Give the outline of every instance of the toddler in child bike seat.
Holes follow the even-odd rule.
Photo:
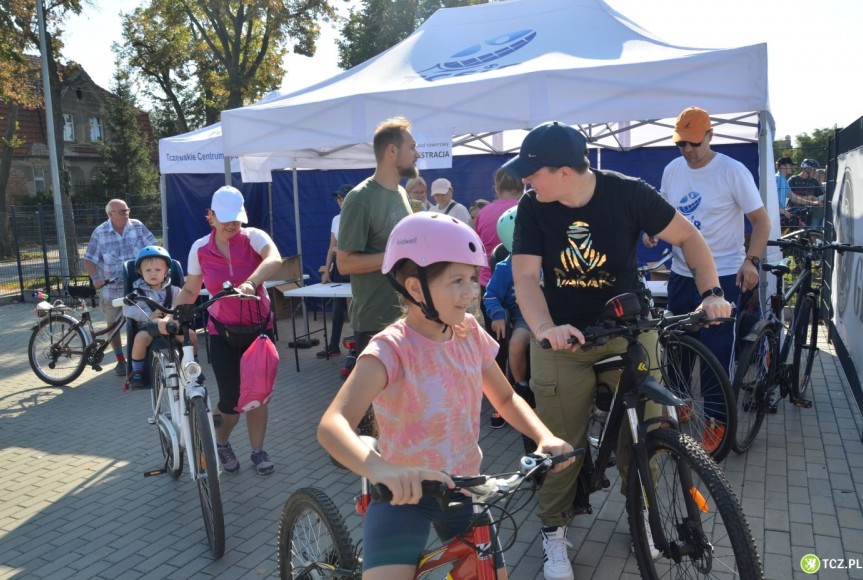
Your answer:
[[[391,503],[372,502],[366,514],[363,530],[363,578],[412,579],[432,523],[443,542],[468,529],[471,510],[468,499],[462,508],[443,512],[434,499],[422,498],[421,481],[438,480],[454,487],[449,474],[478,475],[482,456],[478,443],[482,394],[513,427],[538,441],[541,452],[557,454],[572,450],[571,446],[551,434],[522,398],[517,396],[495,362],[497,343],[466,310],[477,296],[477,268],[488,263],[480,238],[469,226],[447,215],[421,212],[402,218],[389,236],[381,269],[404,299],[405,315],[375,336],[360,356],[356,366],[325,413],[318,428],[319,443],[341,464],[374,483],[384,483],[394,494]],[[380,430],[380,455],[371,450],[353,431],[373,401]],[[499,578],[506,578],[502,554],[495,557]]]
[[[139,251],[136,260],[136,270],[140,277],[133,284],[134,291],[155,301],[168,308],[172,306],[180,290],[178,286],[171,285],[170,271],[172,260],[170,255],[164,247],[150,245]],[[140,389],[145,387],[145,365],[147,350],[153,342],[153,338],[146,329],[146,325],[152,321],[156,321],[165,316],[160,311],[151,309],[145,303],[123,306],[123,313],[126,318],[134,320],[140,324],[133,341],[131,353],[132,357],[132,371],[128,378],[128,387],[132,389]],[[195,349],[197,360],[197,342],[195,333],[191,333],[191,340]]]

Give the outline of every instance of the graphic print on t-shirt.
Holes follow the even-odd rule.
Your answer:
[[[569,226],[567,232],[567,246],[560,254],[561,267],[555,269],[556,282],[558,287],[592,288],[602,288],[614,284],[615,280],[607,271],[600,269],[607,262],[607,256],[593,248],[589,224],[582,221],[576,221]]]
[[[696,217],[695,212],[702,202],[702,197],[700,193],[692,191],[682,197],[678,203],[677,208],[683,216],[693,223],[697,229],[701,229],[701,221]]]

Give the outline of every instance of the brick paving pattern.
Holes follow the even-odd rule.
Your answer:
[[[301,351],[301,373],[295,372],[288,320],[280,322],[281,340],[277,343],[282,361],[270,414],[267,448],[278,469],[271,477],[256,476],[251,466],[245,424],[242,420],[231,441],[242,465],[239,475],[222,474],[222,488],[227,540],[226,556],[215,562],[209,555],[196,489],[185,472],[179,481],[166,476],[143,478],[144,471],[159,467],[161,457],[155,427],[148,424],[149,391],[123,392],[110,360],[100,374],[89,369],[70,386],[57,388],[42,384],[28,367],[26,348],[34,316],[28,303],[0,307],[0,556],[0,578],[277,578],[275,541],[281,507],[294,490],[307,486],[321,487],[340,507],[356,540],[360,521],[353,513],[353,498],[358,488],[357,477],[333,467],[315,440],[316,422],[339,387],[342,357],[327,361],[314,359],[315,348]],[[763,560],[768,579],[805,578],[799,564],[802,556],[812,552],[823,558],[857,559],[863,567],[863,453],[861,420],[842,371],[829,344],[817,360],[813,384],[814,409],[803,411],[783,402],[778,414],[768,416],[756,442],[746,455],[730,455],[723,466],[740,498]],[[610,470],[611,490],[592,495],[594,515],[578,517],[570,526],[571,555],[577,579],[638,578],[615,470]],[[542,578],[542,554],[538,519],[528,509],[514,545],[505,553],[512,579]],[[511,470],[522,450],[519,435],[509,428],[490,430],[488,407],[484,411],[481,445],[485,453],[484,468],[490,472]],[[863,570],[822,570],[820,578],[863,578]],[[201,357],[208,378],[213,376],[203,351]]]

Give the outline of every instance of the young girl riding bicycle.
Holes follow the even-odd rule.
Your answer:
[[[373,502],[366,513],[363,531],[363,577],[367,579],[413,579],[420,552],[425,548],[431,523],[443,542],[466,530],[472,513],[468,498],[461,509],[442,511],[434,499],[422,498],[421,481],[430,479],[454,486],[448,474],[473,475],[480,473],[482,453],[478,445],[481,401],[483,394],[510,425],[538,442],[539,451],[558,455],[573,448],[550,433],[522,398],[518,397],[494,361],[498,345],[466,310],[476,298],[477,268],[488,263],[480,238],[469,226],[449,216],[422,212],[407,216],[394,227],[387,244],[382,270],[404,299],[406,315],[373,338],[322,419],[318,429],[318,441],[338,462],[374,483],[384,483],[393,493],[392,503]],[[380,430],[380,455],[361,441],[354,430],[373,401]],[[495,555],[499,578],[507,578],[502,554]]]

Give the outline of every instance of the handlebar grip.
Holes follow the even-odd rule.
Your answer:
[[[422,493],[423,497],[443,497],[449,488],[442,482],[431,480],[425,480],[421,482],[422,488]],[[381,502],[389,502],[394,498],[391,491],[385,484],[373,484],[370,489],[370,494],[373,500]]]
[[[177,323],[172,321],[166,324],[166,330],[171,334],[175,334],[179,331],[179,327]]]

